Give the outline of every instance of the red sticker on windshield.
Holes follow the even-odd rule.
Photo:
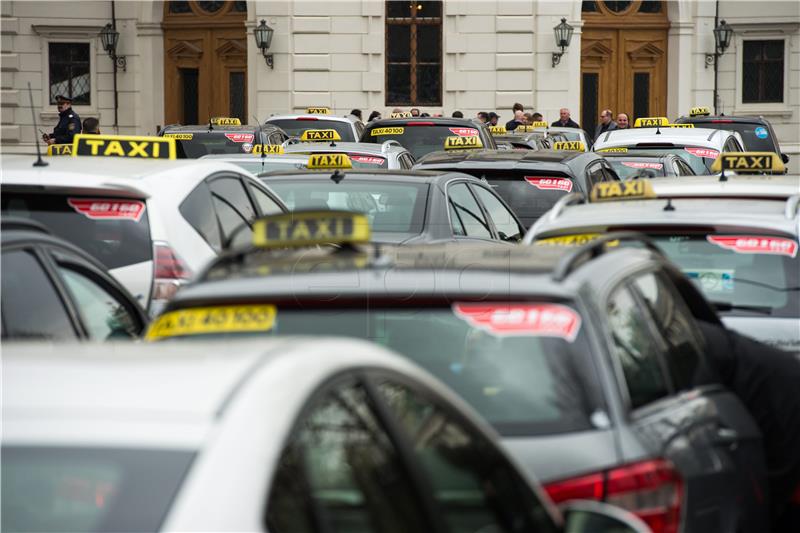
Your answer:
[[[567,192],[572,191],[573,185],[572,180],[565,178],[542,177],[524,176],[526,181],[533,186],[541,190],[555,190]]]
[[[237,143],[252,143],[254,139],[254,134],[248,133],[226,133],[225,137],[231,141]]]
[[[350,158],[353,162],[354,161],[366,164],[382,165],[385,161],[385,159],[379,157],[363,156],[351,155]]]
[[[711,149],[703,148],[695,148],[687,147],[683,149],[693,155],[697,157],[706,158],[716,159],[719,155],[719,151]]]
[[[798,250],[798,243],[791,239],[775,237],[751,236],[725,236],[707,235],[708,242],[737,253],[761,254],[784,255],[794,258],[797,254]]]
[[[622,162],[622,165],[632,168],[641,169],[654,169],[659,170],[663,168],[663,164],[659,163],[645,162]]]
[[[455,135],[463,137],[470,137],[478,135],[478,130],[473,128],[449,128],[450,131]]]
[[[99,220],[116,219],[123,219],[132,220],[138,222],[141,218],[145,210],[145,206],[144,202],[135,200],[125,200],[94,198],[67,198],[68,203],[75,211],[91,219]]]
[[[453,310],[456,315],[476,327],[498,336],[536,336],[557,337],[572,342],[577,336],[581,323],[581,317],[571,308],[557,304],[501,303],[454,303]]]

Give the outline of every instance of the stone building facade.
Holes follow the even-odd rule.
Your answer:
[[[569,107],[574,118],[585,125],[603,108],[676,117],[697,105],[713,106],[715,77],[713,61],[715,23],[723,19],[734,29],[733,41],[717,62],[717,109],[726,114],[760,114],[771,120],[796,172],[800,161],[800,3],[795,1],[755,0],[594,1],[484,0],[404,1],[387,3],[381,0],[268,0],[233,2],[92,1],[60,2],[6,0],[0,4],[2,44],[1,66],[2,151],[31,151],[34,136],[27,86],[31,84],[36,121],[43,130],[51,129],[56,120],[54,92],[69,90],[79,97],[74,106],[81,116],[98,116],[103,132],[153,134],[169,121],[207,120],[210,115],[240,114],[249,122],[314,105],[329,106],[339,115],[356,108],[386,112],[397,106],[450,115],[456,109],[471,117],[478,111],[497,111],[506,122],[516,101],[554,121],[561,107]],[[125,69],[117,68],[100,43],[99,32],[112,21],[119,33],[116,55],[125,57]],[[273,30],[271,68],[256,45],[252,32],[264,20]],[[570,43],[555,66],[552,53],[557,52],[553,29],[563,18],[575,29]]]

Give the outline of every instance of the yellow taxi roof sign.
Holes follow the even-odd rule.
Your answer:
[[[326,107],[307,107],[305,112],[307,113],[305,114],[325,114],[323,115],[331,114],[331,112],[330,108]]]
[[[350,158],[347,154],[335,153],[327,153],[323,154],[313,154],[309,156],[307,167],[309,169],[327,169],[331,170],[338,169],[348,169],[352,168],[352,163]]]
[[[585,151],[585,144],[581,141],[558,141],[553,144],[553,150],[560,151]]]
[[[311,142],[340,141],[341,137],[337,131],[333,129],[310,129],[303,132],[300,138],[301,141],[306,142]]]
[[[489,126],[489,130],[492,135],[503,135],[507,133],[505,126],[497,125],[493,126]]]
[[[450,136],[445,138],[444,149],[447,150],[482,149],[483,145],[480,138],[477,136]]]
[[[47,156],[68,155],[72,155],[72,144],[53,144],[47,146]]]
[[[622,200],[630,200],[651,199],[657,197],[650,181],[645,179],[633,179],[626,181],[601,182],[595,185],[592,189],[590,195],[590,202],[596,202]]]
[[[302,247],[329,244],[362,244],[370,242],[371,232],[368,218],[365,214],[352,212],[331,210],[332,211],[304,211],[280,214],[257,219],[253,224],[253,245],[260,248],[275,248]]]
[[[162,136],[168,138],[172,138],[178,140],[192,140],[193,138],[193,133],[163,133]]]
[[[547,128],[549,124],[545,121],[535,121],[530,125],[534,128]]]
[[[257,155],[272,154],[272,155],[285,153],[284,147],[282,145],[266,144],[257,144],[254,145],[251,154]]]
[[[219,306],[181,309],[167,312],[159,316],[149,325],[145,338],[148,342],[166,338],[211,334],[256,332],[268,332],[274,327],[277,311],[275,305],[225,305]]]
[[[79,134],[74,137],[72,148],[72,156],[106,156],[151,159],[176,159],[177,155],[176,148],[176,139],[164,137],[108,135],[86,134]]]
[[[512,131],[515,133],[524,133],[533,132],[536,128],[536,126],[532,125],[519,125]]]
[[[707,116],[711,114],[711,110],[709,107],[701,106],[696,107],[692,107],[690,110],[690,116],[694,117],[695,116]]]
[[[781,158],[777,153],[771,152],[723,152],[713,163],[711,169],[712,173],[718,173],[724,170],[730,170],[739,173],[774,173],[781,174],[785,172],[785,167]]]
[[[241,126],[241,121],[239,118],[227,117],[212,117],[209,122],[213,125],[226,125]]]
[[[608,148],[604,148],[597,150],[597,152],[604,153],[627,153],[629,148],[625,147],[610,147]]]
[[[688,123],[670,123],[666,125],[666,127],[671,128],[694,128],[695,126],[694,124]]]
[[[409,111],[405,111],[407,112],[394,112],[390,114],[389,118],[411,118],[412,116],[411,112]]]
[[[667,117],[643,117],[641,118],[637,118],[634,124],[634,128],[657,127],[663,127],[670,123]]]

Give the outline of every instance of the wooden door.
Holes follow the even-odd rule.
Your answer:
[[[191,1],[187,2],[165,2],[164,28],[165,102],[165,123],[204,124],[213,116],[230,116],[239,118],[247,124],[246,92],[247,64],[246,30],[244,24],[246,16],[246,2],[214,2]]]
[[[602,109],[611,109],[615,116],[621,112],[628,114],[632,123],[636,116],[665,116],[667,103],[667,34],[669,26],[664,2],[644,2],[637,0],[626,2],[597,1],[583,3],[584,26],[582,31],[581,54],[581,125],[593,135]]]

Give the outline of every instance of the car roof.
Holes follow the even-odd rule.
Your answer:
[[[254,162],[258,162],[263,160],[267,162],[284,162],[289,163],[296,162],[306,164],[308,160],[308,155],[299,153],[269,154],[264,155],[248,153],[239,153],[235,154],[207,154],[198,159],[210,159],[234,162],[250,161]]]
[[[349,179],[362,180],[387,181],[417,183],[438,183],[457,178],[468,180],[478,180],[472,176],[456,172],[439,172],[420,170],[391,169],[387,170],[355,169],[346,169],[344,173],[343,182]],[[261,178],[278,179],[283,178],[296,180],[311,179],[323,179],[335,171],[327,169],[313,170],[309,169],[297,170],[276,170],[259,174]]]
[[[337,142],[333,143],[329,142],[317,142],[309,143],[303,142],[290,144],[286,145],[285,149],[287,153],[303,152],[336,152],[361,153],[373,155],[385,155],[392,152],[406,152],[407,150],[395,141],[387,141],[381,144],[373,143],[351,142]]]
[[[381,126],[404,125],[413,122],[431,123],[435,126],[455,126],[468,127],[476,129],[480,129],[483,125],[478,123],[473,119],[446,117],[401,117],[397,118],[384,118],[370,122],[366,126],[367,130],[376,127]]]
[[[761,116],[747,116],[741,115],[737,116],[719,115],[705,115],[703,116],[682,116],[677,119],[675,123],[710,123],[714,121],[722,120],[727,122],[740,123],[750,123],[767,125],[770,123]]]
[[[578,161],[582,158],[589,160],[598,159],[600,154],[588,152],[542,150],[538,151],[526,150],[519,151],[509,150],[459,150],[457,151],[437,151],[426,154],[418,160],[416,164],[429,165],[446,165],[463,163],[467,166],[479,167],[483,165],[504,168],[519,166],[524,167],[528,164],[540,167],[544,164],[549,164],[557,168],[570,162]]]
[[[664,128],[634,128],[609,130],[595,141],[594,150],[608,146],[628,146],[640,143],[668,143],[680,145],[690,144],[700,146],[721,146],[727,137],[735,135],[731,132],[717,129],[703,128]]]
[[[168,132],[172,133],[176,132],[199,133],[197,134],[208,133],[243,132],[251,133],[257,131],[262,128],[265,133],[280,129],[276,126],[272,125],[266,125],[262,126],[256,125],[213,125],[210,130],[208,124],[200,125],[184,125],[177,124],[165,126],[161,132]]]
[[[800,195],[800,176],[778,175],[732,175],[726,173],[727,180],[722,181],[719,174],[715,175],[683,177],[666,180],[656,179],[651,181],[656,194],[660,197],[708,197],[714,199],[722,197],[763,198],[787,198],[793,195]]]
[[[268,124],[270,121],[277,120],[294,120],[300,118],[308,118],[312,117],[321,120],[327,120],[343,122],[348,122],[352,124],[359,122],[358,118],[351,115],[344,116],[340,116],[329,114],[309,114],[304,113],[300,114],[294,114],[274,115],[267,118],[264,124]]]

